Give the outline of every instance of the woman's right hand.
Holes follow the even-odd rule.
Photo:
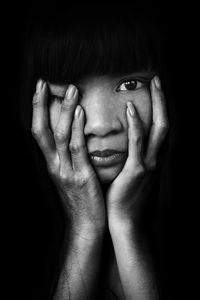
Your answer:
[[[100,185],[95,172],[90,163],[85,142],[84,133],[84,112],[82,107],[78,104],[78,91],[75,86],[69,85],[62,103],[58,122],[54,129],[50,130],[49,126],[48,99],[48,88],[46,82],[39,80],[37,84],[36,91],[33,98],[33,106],[32,133],[44,155],[50,175],[56,185],[66,214],[70,219],[71,225],[76,232],[85,232],[89,234],[97,232],[105,228],[106,219],[105,210],[105,206],[103,196]]]

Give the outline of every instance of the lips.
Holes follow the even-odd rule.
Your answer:
[[[91,156],[104,157],[110,156],[117,153],[122,153],[122,151],[121,151],[106,149],[107,150],[99,151],[101,150],[94,151],[90,153]]]
[[[91,161],[94,166],[105,167],[107,167],[118,164],[123,162],[126,156],[126,152],[122,151],[115,150],[111,149],[106,149],[106,150],[99,151],[101,150],[94,151],[90,153],[90,157]]]

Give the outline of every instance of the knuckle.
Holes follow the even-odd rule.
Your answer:
[[[70,100],[72,99],[67,99],[67,101],[64,100],[62,104],[62,108],[60,108],[64,111],[69,111],[70,112],[74,110],[75,105],[74,101]]]
[[[61,182],[71,188],[78,189],[82,188],[87,184],[88,180],[87,178],[80,173],[74,173],[69,176],[69,174],[67,172],[63,171],[64,172],[60,172],[59,177]]]
[[[84,178],[86,182],[94,182],[96,177],[96,174],[91,167],[91,165],[88,165],[88,166],[82,169],[82,174],[84,175],[82,175]]]
[[[34,126],[32,126],[31,131],[31,132],[35,139],[41,139],[41,138],[43,134],[43,130],[41,128]]]
[[[75,142],[71,143],[70,142],[69,148],[71,153],[74,154],[78,154],[80,152],[81,148],[81,146],[77,143],[73,143]]]
[[[75,186],[80,188],[85,186],[87,184],[88,180],[85,176],[82,175],[84,174],[76,174],[76,176],[74,178],[74,182]]]
[[[61,171],[59,175],[59,177],[61,181],[62,182],[67,183],[65,182],[69,182],[70,185],[71,181],[67,173],[62,171]]]
[[[59,163],[59,157],[57,154],[54,159],[52,159],[49,163],[47,160],[47,169],[50,175],[56,178],[58,177]]]
[[[48,165],[47,163],[47,168],[48,172],[53,178],[57,178],[58,172],[57,173],[57,168],[53,165]]]
[[[69,187],[73,187],[74,175],[74,173],[69,170],[65,170],[67,169],[60,166],[58,173],[58,177],[60,182],[67,187],[67,186]]]
[[[82,171],[82,175],[85,179],[85,181],[89,181],[89,180],[93,179],[92,173],[91,173],[90,169],[86,167],[87,168],[83,168]]]
[[[143,176],[146,172],[145,166],[142,164],[140,164],[136,166],[135,169],[135,176],[138,178],[144,177]]]
[[[136,146],[139,147],[142,145],[142,139],[141,135],[139,135],[135,136],[137,135],[133,136],[133,140]]]
[[[62,185],[64,185],[69,188],[74,190],[75,191],[82,190],[86,185],[90,184],[90,183],[92,179],[92,175],[88,172],[67,172],[64,170],[59,172],[59,180]],[[57,176],[57,171],[56,173],[56,178]]]
[[[38,104],[39,103],[38,99],[39,101],[39,94],[37,93],[36,92],[33,96],[32,103],[34,106]]]
[[[54,137],[57,142],[64,142],[66,139],[66,133],[64,129],[58,128],[60,129],[56,129],[54,133]]]
[[[142,162],[140,163],[139,161],[137,164],[134,162],[133,161],[134,165],[134,167],[133,165],[130,171],[130,169],[127,170],[129,174],[131,170],[131,175],[132,174],[130,177],[130,180],[139,180],[144,176],[146,172],[146,168]]]

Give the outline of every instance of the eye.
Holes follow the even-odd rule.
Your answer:
[[[120,91],[133,91],[133,90],[141,88],[143,84],[141,81],[135,80],[128,80],[123,82],[117,87],[117,89],[115,90]]]

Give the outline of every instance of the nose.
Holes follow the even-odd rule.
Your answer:
[[[110,134],[116,134],[122,130],[122,124],[117,113],[117,108],[116,103],[112,97],[109,93],[101,92],[97,91],[87,95],[83,100],[82,104],[85,111],[86,121],[84,130],[84,134],[87,136],[92,135],[96,136],[103,137]]]

